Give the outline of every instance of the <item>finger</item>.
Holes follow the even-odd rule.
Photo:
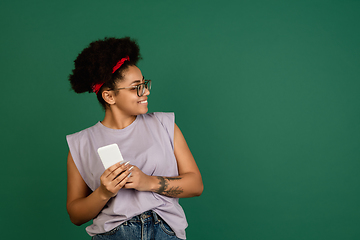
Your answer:
[[[119,163],[121,162],[117,163],[111,166],[105,170],[103,174],[105,176],[103,177],[108,177],[111,173],[120,167],[121,167],[121,163]]]
[[[122,188],[123,188],[126,183],[126,179],[122,179],[121,181],[117,183],[114,187],[116,190],[117,191],[118,191]]]
[[[133,188],[133,183],[130,179],[131,175],[126,178],[127,180],[123,187],[123,188],[128,189],[133,189],[134,187]]]
[[[133,171],[134,167],[135,166],[130,166],[130,164],[128,165],[124,168],[123,167],[123,171],[121,171],[121,168],[120,168],[113,172],[116,174],[118,174],[116,177],[122,173],[126,171],[129,173]]]
[[[112,177],[112,179],[114,179],[120,174],[129,168],[129,164],[130,162],[128,161],[124,163],[119,164],[121,165],[116,164],[109,168],[111,172],[109,173],[108,173],[107,177]]]
[[[122,173],[125,171],[130,171],[128,170],[133,168],[132,167],[129,163],[130,162],[127,162],[125,163],[115,170],[114,169],[113,175],[117,175],[115,176],[117,177]]]
[[[125,169],[125,170],[121,172],[116,172],[118,173],[113,180],[120,181],[121,181],[127,177],[131,172],[131,170],[128,170],[131,168],[129,168]]]
[[[132,174],[132,172],[126,171],[121,174],[120,175],[116,180],[118,183],[117,182],[116,187],[123,187],[127,182],[129,178]]]
[[[114,164],[108,168],[106,170],[111,172],[125,164],[127,162],[121,161],[123,162],[118,162]]]
[[[132,171],[134,167],[135,166],[131,166],[127,171],[128,173],[129,171],[129,173],[126,178],[127,178],[127,182],[131,181],[130,178],[132,176],[133,172]]]

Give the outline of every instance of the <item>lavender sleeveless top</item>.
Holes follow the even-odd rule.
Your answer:
[[[111,129],[106,127],[99,122],[91,127],[76,133],[66,136],[70,151],[77,168],[86,183],[92,191],[100,186],[100,177],[105,170],[97,152],[98,148],[110,144],[117,143],[124,159],[125,160],[136,166],[148,175],[169,177],[178,175],[177,163],[174,153],[174,113],[165,113],[157,112],[142,115],[138,115],[134,122],[124,129]],[[179,238],[185,239],[185,229],[187,225],[186,217],[182,208],[178,202],[178,198],[167,197],[153,192],[143,192],[131,189],[121,189],[116,196],[110,199],[104,208],[94,220],[93,218],[93,224],[87,227],[86,230],[90,236],[109,231],[131,218],[148,210],[153,210],[170,226]]]

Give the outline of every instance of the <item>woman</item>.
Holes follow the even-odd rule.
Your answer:
[[[86,228],[87,232],[96,239],[186,239],[185,232],[187,224],[184,212],[178,202],[178,198],[200,196],[204,188],[199,170],[180,130],[174,122],[174,113],[148,113],[148,97],[150,93],[151,81],[145,79],[140,70],[136,65],[140,57],[139,48],[136,42],[127,37],[121,39],[107,38],[93,42],[79,54],[75,62],[75,67],[69,78],[72,88],[77,93],[88,92],[95,92],[100,103],[105,111],[104,119],[93,126],[82,131],[67,136],[69,151],[67,163],[68,178],[67,191],[67,208],[71,221],[78,226],[93,219],[93,224]],[[117,163],[105,169],[97,152],[98,148],[114,143],[118,145],[125,161]]]

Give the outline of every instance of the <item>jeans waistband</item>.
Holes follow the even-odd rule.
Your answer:
[[[142,213],[142,214],[135,216],[129,220],[127,221],[130,222],[134,222],[149,221],[154,220],[154,222],[157,222],[159,219],[159,217],[154,211],[150,210],[148,211]]]

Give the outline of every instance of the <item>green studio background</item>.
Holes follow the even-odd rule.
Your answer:
[[[173,111],[202,172],[205,188],[202,197],[180,200],[188,218],[187,239],[244,239],[249,240],[280,239],[360,239],[360,192],[359,188],[360,98],[360,1],[351,0],[337,1],[153,1],[67,1],[14,1],[0,2],[1,34],[1,145],[2,173],[0,230],[2,239],[89,239],[83,226],[77,227],[70,222],[66,212],[66,159],[68,150],[65,135],[81,130],[92,125],[104,117],[94,94],[76,94],[71,91],[67,78],[73,67],[73,62],[78,53],[92,41],[107,36],[130,36],[138,40],[144,58],[139,65],[145,77],[154,80],[149,102],[150,111]]]

